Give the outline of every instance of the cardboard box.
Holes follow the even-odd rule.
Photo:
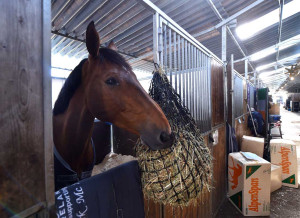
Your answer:
[[[271,192],[275,191],[281,188],[282,186],[282,170],[281,166],[273,164],[271,164]]]
[[[290,140],[282,139],[272,139],[270,142],[270,147],[271,163],[282,166],[282,185],[291,187],[298,188],[298,174],[297,157],[296,146],[294,142]]]
[[[271,107],[269,110],[269,114],[272,115],[270,114],[275,115],[280,115],[280,103],[273,104],[272,102]]]
[[[243,136],[241,146],[241,151],[246,152],[250,152],[254,153],[259,156],[262,157],[263,157],[264,147],[264,138],[253,137],[249,136]]]
[[[267,161],[260,157],[255,154],[248,152],[237,152],[235,153],[230,153],[228,159],[228,180],[229,190],[228,195],[229,199],[233,204],[243,215],[248,216],[270,216],[270,197],[271,175],[271,164]]]

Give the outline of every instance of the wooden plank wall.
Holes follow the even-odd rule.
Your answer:
[[[9,217],[20,213],[24,216],[28,216],[32,212],[42,209],[46,204],[48,197],[54,199],[54,191],[53,182],[45,180],[52,177],[48,171],[51,167],[52,148],[49,144],[49,140],[52,140],[52,135],[51,114],[45,114],[45,111],[51,111],[50,49],[50,18],[49,21],[49,37],[48,41],[43,41],[44,33],[44,16],[50,17],[50,4],[48,9],[44,11],[43,1],[35,0],[30,1],[0,1],[0,6],[1,10],[0,17],[1,32],[0,37],[0,99],[1,99],[0,110],[0,218]],[[46,57],[45,44],[48,44],[48,56]],[[45,79],[45,69],[49,69],[47,78],[50,80]],[[51,153],[45,159],[45,154],[50,151]],[[47,60],[47,66],[44,64]],[[45,163],[49,164],[45,167]]]
[[[224,123],[224,111],[225,107],[224,102],[224,88],[223,71],[223,67],[218,62],[213,59],[211,65],[211,73],[212,71],[211,77],[211,81],[212,87],[211,85],[212,93],[212,126],[216,126],[220,124]]]

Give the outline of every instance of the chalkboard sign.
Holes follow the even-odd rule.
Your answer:
[[[93,217],[97,218],[124,217],[144,217],[144,209],[143,196],[141,186],[139,170],[137,161],[132,161],[114,168],[110,170],[61,189],[55,193],[57,214],[57,217]]]

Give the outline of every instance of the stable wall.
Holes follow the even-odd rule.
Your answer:
[[[54,203],[54,188],[52,150],[52,123],[51,98],[50,58],[51,2],[47,1],[31,0],[33,1],[0,1],[0,19],[1,30],[0,39],[0,114],[0,218],[9,217],[15,215],[23,217],[39,212],[35,217],[46,216],[47,212],[46,208]]]

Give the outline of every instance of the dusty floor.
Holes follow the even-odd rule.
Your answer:
[[[276,191],[271,194],[271,213],[270,217],[295,218],[300,218],[300,188],[296,189],[287,187],[283,187]],[[298,169],[298,181],[300,181],[300,113],[296,113],[287,111],[281,108],[281,112],[282,128],[283,138],[290,139],[295,141],[297,145]],[[220,209],[216,217],[220,218],[229,217],[243,217],[231,203],[226,199]]]

